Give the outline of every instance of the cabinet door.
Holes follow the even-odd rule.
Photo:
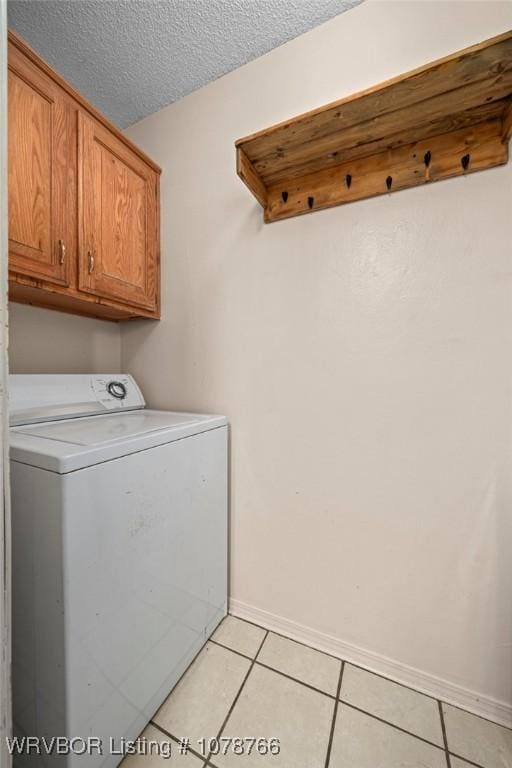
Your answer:
[[[157,310],[158,263],[158,219],[157,215],[158,175],[122,142],[94,119],[80,111],[79,118],[79,286],[81,290],[128,304]]]
[[[58,88],[50,79],[10,52],[9,57],[8,89],[8,208],[9,246],[9,268],[11,272],[64,285],[68,285],[67,232],[67,214],[68,198],[67,191],[69,155],[69,108]]]

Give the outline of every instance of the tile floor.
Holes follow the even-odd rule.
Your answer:
[[[374,674],[244,621],[228,615],[166,700],[142,735],[147,739],[170,744],[171,757],[137,755],[125,758],[122,768],[187,768],[237,768],[271,768],[463,768],[512,768],[512,731]],[[246,751],[251,737],[265,740],[256,744],[249,754],[235,754],[243,744]],[[191,740],[188,755],[180,754],[180,742],[183,738]],[[199,740],[214,738],[212,753]],[[279,739],[280,754],[271,754],[275,747],[272,738]],[[221,753],[215,753],[215,739],[220,739]]]

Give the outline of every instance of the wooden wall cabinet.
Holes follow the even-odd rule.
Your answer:
[[[20,60],[17,67],[8,72],[8,97],[9,101],[8,128],[10,157],[8,181],[9,189],[8,203],[10,267],[20,273],[61,285],[69,285],[69,270],[65,255],[68,224],[67,168],[72,148],[69,143],[69,115],[67,104],[51,81]]]
[[[9,31],[8,86],[8,129],[9,293],[12,300],[74,313],[116,320],[138,317],[158,318],[160,314],[159,209],[159,168],[62,79],[17,36]]]
[[[113,134],[84,113],[79,112],[79,174],[81,197],[79,204],[79,289],[109,299],[148,309],[155,309],[156,273],[157,257],[156,250],[158,175],[133,153]]]

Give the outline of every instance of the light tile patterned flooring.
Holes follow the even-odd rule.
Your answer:
[[[171,741],[171,758],[138,755],[125,758],[122,768],[203,768],[261,768],[424,768],[512,768],[512,731],[333,657],[228,615],[166,700],[142,735],[149,740]],[[280,754],[263,756],[253,749],[250,755],[222,754],[202,755],[198,740],[220,737],[276,737],[280,742]],[[188,755],[179,755],[179,742],[184,738],[191,740]]]

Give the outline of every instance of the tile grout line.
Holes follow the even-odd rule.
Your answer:
[[[174,742],[179,745],[181,744],[181,740],[154,721],[150,719],[149,724],[151,725],[169,738]],[[189,746],[187,748],[187,754],[190,753],[204,762],[204,755],[202,755],[193,748]]]
[[[475,713],[460,706],[444,700],[440,700],[443,705],[451,707],[460,711],[464,713],[472,716],[496,726],[504,729],[508,731],[512,731],[512,726],[508,726],[496,721]]]
[[[336,699],[334,705],[332,721],[327,750],[325,764],[325,768],[328,768],[330,760],[331,753],[334,736],[337,714],[339,703],[340,698],[343,674],[345,666],[345,662],[341,660],[341,664],[338,682],[336,695]]]
[[[280,675],[288,679],[298,683],[307,688],[313,691],[321,694],[333,700],[336,700],[336,694],[331,694],[312,685],[301,680],[265,663],[255,659],[255,664]],[[235,650],[216,641],[210,641],[221,647],[234,653],[248,660],[253,660],[252,657]],[[343,660],[337,659],[336,660],[344,664]]]
[[[444,746],[432,742],[417,734],[407,730],[396,724],[384,719],[349,702],[340,698],[339,701],[345,705],[350,707],[389,726],[398,730],[430,745],[443,750]],[[336,696],[315,687],[299,679],[285,673],[258,660],[257,659],[259,651],[254,659],[252,666],[256,665],[264,668],[301,685],[336,702]],[[217,641],[211,641],[223,648],[236,654],[248,660],[252,659],[242,653],[222,644]],[[350,663],[332,656],[331,657],[342,663],[343,666]],[[423,695],[413,689],[409,689],[414,692]],[[270,634],[270,629],[266,631]],[[323,653],[319,650],[318,653]],[[310,646],[303,646],[308,648]]]
[[[151,719],[148,724],[154,727],[163,734],[179,745],[181,741],[178,737],[171,733]],[[452,752],[447,753],[450,757],[455,757],[475,768],[485,768],[480,764],[475,762],[468,758]],[[203,763],[202,768],[206,768],[208,766],[211,768],[215,768],[214,764],[210,762],[202,762],[205,760],[205,756],[196,751],[192,747],[188,747],[188,751],[196,757]],[[418,739],[424,741],[423,739],[407,731],[403,732]],[[380,719],[362,710],[358,710],[375,719]],[[397,728],[397,726],[382,720],[384,724]],[[427,741],[426,743],[432,746],[439,746]],[[328,768],[328,762],[324,768]],[[339,701],[346,704],[340,699]],[[289,679],[295,680],[293,677]],[[355,706],[351,708],[357,709]],[[337,711],[337,705],[335,705],[336,709]],[[330,745],[332,743],[330,739]],[[352,706],[348,704],[347,706]]]
[[[445,725],[444,716],[442,705],[442,701],[438,700],[438,706],[441,725],[446,756],[447,768],[451,768],[451,761],[449,752],[448,747],[447,734]]]
[[[210,638],[208,642],[230,651],[248,660],[253,661],[253,657],[250,656],[242,652],[222,643],[218,640],[214,640]]]
[[[264,668],[268,670],[276,673],[285,678],[298,683],[306,688],[322,695],[334,701],[336,700],[336,696],[318,688],[312,685],[290,675],[284,672],[259,661],[256,661],[256,665]],[[341,662],[342,666],[344,663],[342,660]]]
[[[374,719],[397,730],[414,738],[420,741],[436,748],[442,751],[445,751],[444,746],[439,745],[405,729],[400,726],[390,722],[376,715],[366,711],[355,705],[340,698],[340,701],[343,705],[348,707]]]
[[[344,701],[341,698],[335,702],[335,710],[337,711],[339,702],[343,704],[404,733],[413,737],[423,742],[442,750],[443,748],[395,725]],[[150,720],[148,724],[154,727],[177,744],[181,743],[180,739],[153,720]],[[445,747],[444,751],[451,757],[455,757],[466,762],[475,768],[484,768],[484,766],[456,753],[451,752]],[[235,700],[231,706],[228,714],[226,718],[226,722],[230,715],[245,683],[250,671],[255,664],[252,664],[246,675]],[[206,757],[189,746],[188,751],[202,761],[204,761]],[[207,761],[203,763],[203,768],[208,765],[215,768],[214,764]],[[301,681],[282,675],[300,684],[304,685]],[[341,673],[338,685],[338,690],[341,690]],[[332,728],[329,749],[332,744],[333,727]],[[225,722],[217,738],[219,738],[226,723]],[[325,695],[334,700],[334,698],[328,694],[323,694]],[[269,668],[272,671],[281,674],[276,670]],[[328,768],[327,760],[324,768]],[[333,718],[333,726],[335,720],[335,715]],[[341,663],[343,668],[344,662]]]
[[[210,638],[206,638],[205,641],[187,665],[185,669],[174,684],[164,700],[165,701],[174,691],[182,681],[187,673],[201,653],[204,651],[209,642],[211,642]],[[220,625],[224,619],[220,619],[222,620],[217,624],[212,633],[213,634],[217,629]],[[160,708],[160,706],[154,714],[153,717],[157,714]],[[152,717],[149,722],[155,725]]]
[[[388,677],[380,673],[356,663],[335,655],[327,651],[321,650],[302,641],[297,640],[274,630],[270,630],[246,619],[241,618],[233,614],[228,614],[232,617],[269,632],[280,637],[309,649],[350,665],[368,673],[373,674],[383,679],[412,691],[418,694],[437,701],[436,696],[419,691],[411,686]],[[480,717],[478,714],[474,716]]]
[[[361,708],[340,697],[338,701],[345,705],[404,733],[423,742],[442,750],[446,748],[445,747],[428,740],[421,736],[405,729],[368,711]],[[260,661],[255,657],[251,666],[259,666],[296,683],[328,698],[335,702],[337,701],[336,696],[313,686],[299,679],[285,673]],[[223,648],[236,654],[248,660],[252,658],[221,644],[217,641],[211,641]],[[338,659],[332,656],[344,666],[351,663]]]
[[[277,636],[285,639],[296,644],[315,651],[331,658],[335,659],[339,661],[345,661],[344,659],[329,652],[321,650],[304,642],[283,634],[274,630],[267,630]],[[259,628],[264,629],[263,626]],[[350,661],[346,663],[351,663]]]
[[[236,705],[239,699],[243,689],[251,672],[254,667],[257,658],[269,634],[269,630],[265,630],[265,634],[254,657],[235,697],[221,726],[216,738],[219,740]],[[205,765],[211,765],[210,760],[212,756],[212,752],[210,751],[206,758]]]
[[[454,757],[467,764],[474,767],[475,768],[485,768],[484,766],[480,764],[475,762],[468,758],[452,752],[450,752],[450,757]]]
[[[374,670],[323,650],[321,650],[302,641],[297,640],[274,630],[269,629],[244,618],[240,617],[228,612],[229,615],[236,619],[288,640],[316,652],[345,663],[397,685],[412,691],[418,695],[428,698],[436,702],[440,701],[447,706],[452,707],[470,715],[509,731],[512,731],[512,726],[508,726],[475,713],[460,706],[438,698],[434,695],[423,692],[409,685],[396,680]]]
[[[333,739],[336,716],[340,703],[427,744],[445,751],[448,768],[452,768],[450,757],[455,757],[476,768],[485,768],[468,758],[454,753],[449,750],[442,706],[444,702],[438,699],[434,699],[438,705],[441,719],[444,746],[439,745],[424,738],[342,699],[341,694],[342,677],[346,663],[390,682],[410,690],[419,695],[432,699],[434,698],[411,687],[397,682],[382,675],[323,651],[263,627],[252,622],[234,617],[238,620],[259,628],[265,633],[254,658],[210,638],[203,645],[171,690],[170,694],[178,685],[192,664],[209,642],[235,654],[251,662],[250,666],[231,705],[218,734],[217,739],[221,736],[246,683],[253,666],[258,665],[335,701],[334,710],[325,768],[328,768]],[[271,633],[333,659],[341,662],[340,676],[338,684],[336,697],[268,665],[257,660],[267,638]],[[188,751],[202,761],[202,768],[216,768],[211,761],[212,755],[211,750],[206,757],[190,747]],[[151,719],[148,723],[154,727],[179,745],[181,740],[158,724],[155,720]],[[451,704],[447,705],[497,726],[510,730],[505,726]]]

